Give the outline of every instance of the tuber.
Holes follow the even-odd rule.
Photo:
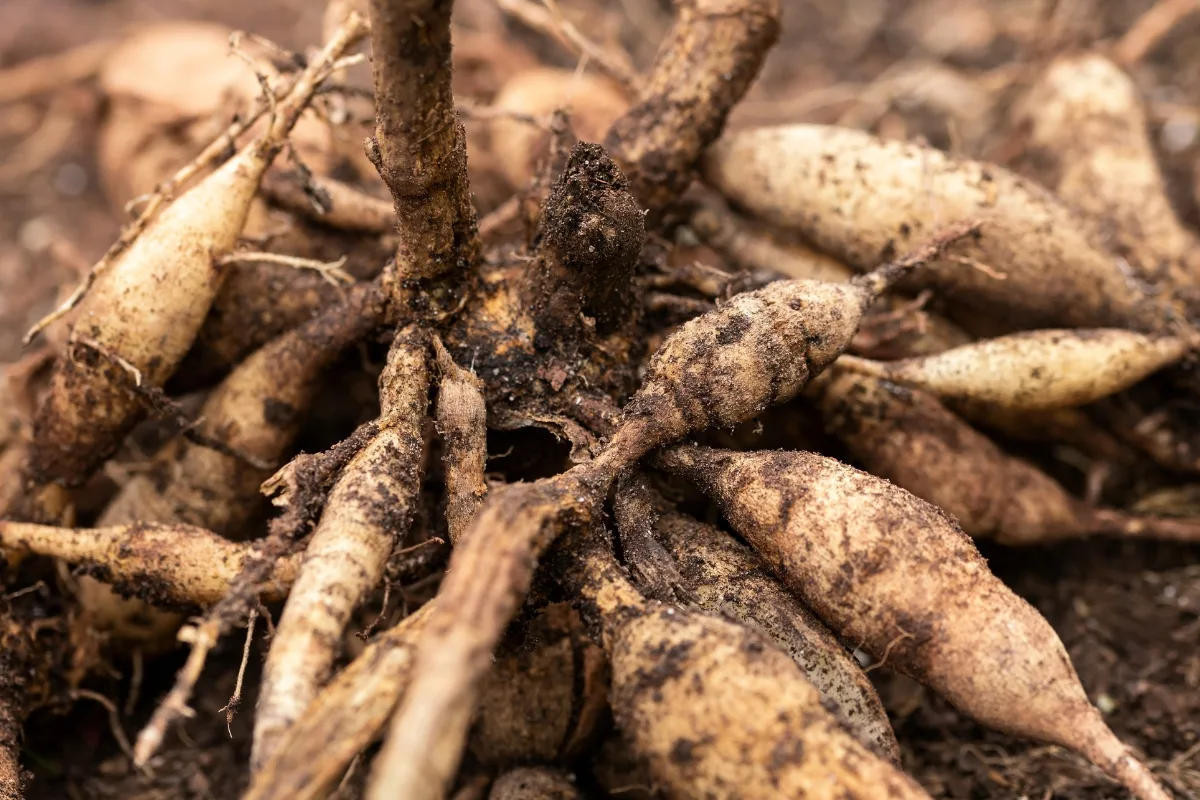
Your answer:
[[[612,663],[612,704],[617,724],[670,796],[680,798],[737,797],[746,798],[868,796],[886,798],[927,798],[915,782],[857,742],[822,705],[820,694],[804,677],[794,662],[761,635],[728,621],[646,600],[634,589],[595,532],[570,547],[561,567],[564,582],[580,595],[587,611],[598,617],[604,645]]]
[[[924,357],[882,363],[848,356],[839,362],[846,368],[922,388],[957,406],[967,407],[999,408],[1009,412],[1041,412],[1061,408],[1085,405],[1128,388],[1154,372],[1178,360],[1196,347],[1197,336],[1148,336],[1130,331],[1113,329],[1035,330],[988,339]]]
[[[888,762],[899,765],[899,745],[879,697],[848,649],[799,601],[778,584],[751,550],[717,529],[680,513],[666,514],[655,526],[655,533],[678,562],[687,589],[696,598],[698,606],[709,613],[730,615],[771,638],[784,652],[788,653],[821,695],[827,708],[863,745]]]
[[[705,178],[738,204],[764,219],[800,234],[820,248],[859,269],[867,269],[912,242],[929,236],[940,220],[971,217],[984,220],[979,234],[950,248],[946,255],[918,271],[904,286],[934,289],[952,303],[958,322],[983,320],[1009,330],[1049,326],[1162,328],[1166,311],[1128,283],[1115,258],[1095,245],[1073,214],[1045,190],[996,166],[956,159],[934,149],[909,143],[884,141],[858,131],[813,125],[792,125],[732,133],[708,150],[704,163]]]
[[[857,643],[892,668],[924,683],[980,722],[1004,732],[1061,745],[1080,753],[1143,800],[1169,800],[1165,790],[1109,729],[1083,689],[1063,645],[1044,617],[992,575],[971,541],[944,512],[884,480],[814,453],[784,452],[733,453],[686,445],[660,454],[657,465],[691,479],[719,502],[728,521],[800,597],[841,636]]]
[[[835,368],[815,389],[826,424],[847,446],[855,459],[873,474],[886,479],[947,512],[974,538],[993,538],[1008,544],[1032,544],[1094,534],[1124,535],[1200,541],[1200,523],[1161,517],[1136,516],[1085,505],[1034,465],[1006,453],[927,394],[892,384],[880,378]]]
[[[420,488],[429,379],[427,336],[413,326],[397,333],[380,380],[381,415],[376,435],[343,467],[306,550],[304,560],[282,614],[267,658],[255,722],[252,771],[256,771],[269,760],[284,734],[313,699],[320,686],[328,679],[342,634],[352,612],[379,583],[396,539],[407,530]]]

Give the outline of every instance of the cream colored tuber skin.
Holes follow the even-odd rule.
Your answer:
[[[83,482],[116,448],[143,411],[137,387],[159,387],[170,376],[192,344],[225,274],[218,258],[235,247],[261,179],[338,54],[366,33],[366,22],[355,14],[322,52],[299,77],[288,94],[275,105],[268,130],[169,205],[100,274],[76,311],[75,323],[65,356],[58,360],[48,392],[37,413],[28,476],[33,485],[55,482],[71,486]]]
[[[1200,278],[1200,240],[1181,223],[1171,204],[1150,135],[1148,119],[1140,94],[1132,79],[1117,64],[1098,52],[1059,56],[1044,71],[1014,112],[1015,121],[1028,129],[1028,140],[1023,155],[1033,176],[1044,181],[1064,202],[1108,226],[1115,250],[1125,255],[1140,278],[1151,283],[1165,282],[1171,286],[1194,285]]]
[[[790,656],[821,695],[826,707],[847,730],[879,757],[897,766],[900,762],[899,746],[884,708],[871,683],[849,651],[818,618],[777,582],[753,552],[716,528],[681,514],[666,514],[655,526],[655,533],[678,563],[686,586],[700,608],[712,614],[730,615],[769,637]]]
[[[1009,412],[1039,412],[1084,405],[1124,390],[1158,370],[1179,360],[1197,346],[1197,336],[1150,336],[1118,329],[1033,331],[986,339],[931,356],[882,363],[849,356],[838,362],[846,368],[924,389],[955,405],[963,407],[999,408]]]
[[[271,758],[283,737],[329,677],[345,626],[354,610],[379,583],[396,539],[407,530],[419,493],[424,449],[424,433],[430,380],[428,342],[421,330],[410,327],[397,333],[380,380],[381,413],[378,432],[342,469],[306,550],[303,565],[283,610],[264,668],[263,684],[257,708],[251,768],[255,773]]]
[[[736,453],[689,446],[670,449],[657,458],[659,466],[691,479],[719,502],[727,519],[789,586],[842,637],[857,643],[892,668],[921,681],[980,722],[1007,733],[1061,745],[1082,754],[1142,800],[1169,800],[1169,795],[1111,731],[1090,702],[1057,635],[1040,614],[992,575],[971,541],[944,512],[880,478],[816,454],[788,451]]]
[[[259,487],[292,442],[326,368],[349,345],[361,339],[382,320],[382,305],[377,285],[363,284],[351,290],[344,300],[290,333],[284,334],[249,357],[212,392],[199,412],[200,423],[192,432],[178,436],[157,455],[151,469],[131,477],[97,520],[99,527],[145,522],[192,524],[235,539],[259,503]],[[79,598],[93,625],[123,641],[149,645],[167,639],[182,619],[154,609],[139,601],[120,599],[98,580],[85,576],[79,580]],[[205,438],[199,442],[187,438],[196,432]]]
[[[1098,534],[1200,541],[1200,522],[1163,517],[1138,516],[1090,506],[1069,495],[1059,484],[1029,462],[1010,456],[927,394],[892,384],[880,378],[835,368],[811,386],[828,428],[846,444],[854,459],[873,474],[886,479],[943,510],[957,521],[968,534],[977,538],[992,538],[1008,544],[1025,545]]]
[[[806,680],[794,662],[761,635],[729,621],[646,600],[627,579],[597,533],[569,546],[561,567],[564,582],[580,595],[586,609],[597,617],[613,672],[611,700],[617,724],[671,798],[737,797],[752,798],[804,797],[813,799],[846,797],[927,798],[916,782],[873,754],[843,729],[822,705],[820,693]]]
[[[904,286],[934,289],[953,303],[960,322],[983,320],[1010,330],[1052,326],[1161,328],[1166,312],[1129,283],[1115,258],[1095,245],[1075,215],[1043,189],[996,166],[953,158],[933,148],[882,140],[857,131],[814,125],[792,125],[732,133],[708,150],[704,163],[705,178],[735,202],[763,219],[801,234],[822,250],[865,270],[913,242],[929,236],[943,219],[981,218],[980,234],[949,249],[947,254],[916,273]]]
[[[561,772],[543,767],[520,767],[504,774],[494,782],[488,796],[488,800],[582,800],[582,795],[568,776]]]
[[[122,592],[166,608],[190,608],[215,604],[224,596],[246,560],[254,556],[253,544],[231,542],[205,529],[183,524],[135,524],[106,527],[71,529],[0,520],[0,542],[5,548],[19,552],[25,550],[83,566]],[[273,575],[266,586],[263,599],[269,601],[281,599],[295,578],[299,559],[290,556],[276,563]]]
[[[482,506],[488,490],[485,478],[487,455],[487,412],[482,383],[478,377],[457,365],[438,339],[433,339],[440,374],[435,420],[438,432],[443,443],[448,531],[452,543],[456,544]]]

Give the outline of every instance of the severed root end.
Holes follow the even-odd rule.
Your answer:
[[[644,216],[628,189],[629,181],[598,144],[580,143],[574,146],[563,172],[552,189],[543,209],[541,239],[535,260],[530,265],[524,295],[532,310],[537,327],[539,348],[577,338],[585,316],[600,336],[613,332],[628,316],[632,308],[630,293],[632,276],[641,250],[645,231]]]

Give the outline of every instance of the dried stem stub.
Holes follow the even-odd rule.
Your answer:
[[[452,76],[450,26],[453,0],[370,0],[370,10],[377,124],[375,137],[367,151],[392,195],[398,220],[402,221],[394,269],[388,289],[395,311],[415,303],[432,303],[435,311],[451,310],[457,303],[454,287],[477,261],[479,250],[475,211],[470,198],[465,131],[457,116],[451,85]],[[447,284],[427,283],[428,294],[414,292],[416,283],[442,278]]]
[[[633,195],[655,214],[677,197],[692,179],[694,168],[705,148],[719,137],[728,115],[757,76],[765,57],[779,37],[781,7],[780,0],[681,0],[675,3],[676,19],[660,47],[656,63],[634,106],[613,124],[603,143],[631,181]]]

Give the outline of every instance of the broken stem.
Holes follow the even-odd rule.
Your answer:
[[[403,307],[411,297],[410,281],[445,277],[456,283],[478,257],[479,247],[468,176],[465,131],[457,116],[451,86],[452,75],[450,25],[453,0],[371,0],[370,8],[377,124],[375,138],[367,151],[392,195],[398,220],[402,220],[393,275],[388,290],[395,308]],[[453,291],[450,298],[433,297],[434,304],[443,310],[454,306]]]

